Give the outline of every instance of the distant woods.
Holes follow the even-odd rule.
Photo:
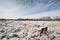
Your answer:
[[[34,19],[35,18],[28,19],[30,18],[23,18],[11,19],[0,19],[2,21],[9,21],[7,20],[12,21],[10,20],[17,21],[60,21],[60,17],[57,16],[52,18],[47,16],[48,17],[42,17]]]

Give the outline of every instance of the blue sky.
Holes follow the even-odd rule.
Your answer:
[[[51,0],[48,0],[49,3],[46,4],[44,4],[44,0],[40,2],[34,1],[32,5],[30,4],[30,2],[27,3],[25,3],[25,1],[24,2],[20,0],[20,1],[19,0],[0,0],[0,18],[20,18],[21,16],[22,18],[26,18],[27,16],[28,18],[38,18],[43,16],[52,16],[53,17],[53,16],[60,16],[60,1],[56,3],[53,2],[51,3]],[[24,3],[25,3],[25,4]]]

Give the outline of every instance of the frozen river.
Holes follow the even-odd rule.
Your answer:
[[[0,21],[0,40],[60,40],[60,21]],[[43,34],[41,37],[38,31],[39,30],[45,27],[49,27],[48,28],[49,39],[46,35]],[[7,38],[8,37],[10,38]]]

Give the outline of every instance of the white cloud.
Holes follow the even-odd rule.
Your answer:
[[[7,9],[2,12],[2,14],[0,14],[0,18],[21,18],[19,17],[24,18],[39,18],[43,16],[60,16],[60,10],[55,10],[46,12],[33,14],[34,15],[23,15],[25,14],[23,10],[23,12],[19,12],[19,14],[14,12],[16,11],[14,10],[18,10],[14,8],[12,9],[7,10],[9,9]],[[22,15],[22,13],[23,13],[23,14]]]
[[[42,8],[46,8],[51,5],[46,4],[48,5],[44,6],[44,4],[40,4],[39,6],[39,4],[34,7],[28,7],[28,8],[24,6],[23,7],[21,3],[20,5],[18,4],[13,0],[14,1],[10,0],[12,1],[8,0],[10,1],[6,0],[4,1],[0,0],[2,1],[0,4],[0,18],[15,18],[22,17],[26,18],[24,17],[34,18],[32,17],[37,18],[39,15],[39,17],[43,16],[47,16],[48,15],[49,16],[58,15],[59,17],[60,13],[59,15],[60,11],[59,13],[60,10],[47,12],[43,13],[38,13],[39,14],[35,13],[34,14],[33,16],[32,13],[36,11],[37,12],[37,11],[42,9],[43,12],[45,10]],[[30,15],[25,15],[28,14],[31,13]],[[1,3],[2,3],[2,4],[1,5]],[[55,14],[54,15],[54,13],[55,13]],[[58,14],[57,15],[57,13],[58,13]]]
[[[55,11],[50,11],[42,13],[38,13],[31,15],[25,16],[22,18],[39,18],[44,16],[48,16],[52,17],[56,16],[60,16],[60,10],[53,10]]]

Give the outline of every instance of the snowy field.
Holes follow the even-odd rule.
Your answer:
[[[60,40],[60,21],[0,21],[0,40]],[[42,36],[40,36],[40,32],[37,31],[41,29],[45,27],[48,27],[48,31],[47,29],[49,37],[46,36],[48,35],[42,34]]]

